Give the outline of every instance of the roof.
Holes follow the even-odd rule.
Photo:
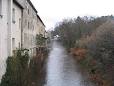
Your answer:
[[[13,0],[14,3],[18,5],[21,9],[24,9],[24,6],[17,0]]]
[[[37,13],[37,11],[35,7],[30,0],[27,0],[28,2],[36,13]]]
[[[36,13],[38,13],[38,12],[35,7],[30,0],[27,0],[28,2]],[[20,3],[18,0],[13,0],[17,5],[23,9],[24,9],[23,5],[21,4]],[[39,19],[44,26],[45,26],[45,25],[39,15],[37,14],[38,19]]]
[[[44,26],[45,26],[45,25],[39,15],[37,14],[38,19],[39,19]]]

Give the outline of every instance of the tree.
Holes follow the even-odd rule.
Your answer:
[[[46,42],[46,38],[42,36],[44,35],[40,34],[38,35],[37,33],[36,38],[36,45],[40,46],[44,46]]]

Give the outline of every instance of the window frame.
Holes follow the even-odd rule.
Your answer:
[[[28,29],[30,29],[30,22],[28,22]]]
[[[12,22],[15,23],[16,23],[15,17],[16,13],[16,9],[14,7],[12,10]]]
[[[30,11],[28,7],[28,16],[30,13]]]
[[[12,38],[12,50],[15,50],[16,49],[15,40],[16,42],[15,38]]]
[[[2,12],[3,1],[1,0],[0,1],[0,17],[2,18],[3,17]]]
[[[22,23],[22,19],[20,17],[19,19],[19,29],[21,29]]]

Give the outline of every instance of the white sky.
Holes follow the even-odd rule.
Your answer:
[[[84,16],[88,15],[97,16],[101,16],[114,14],[114,0],[31,0],[38,11],[38,13],[41,18],[46,26],[46,30],[48,30],[54,27],[56,23],[62,20],[62,19],[71,17],[71,18],[75,17],[76,18],[78,16]]]

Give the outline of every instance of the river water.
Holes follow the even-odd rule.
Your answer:
[[[77,67],[74,61],[72,57],[71,59],[71,55],[70,57],[65,50],[65,49],[62,45],[57,42],[53,42],[52,49],[50,52],[48,61],[47,62],[47,72],[46,85],[44,86],[93,86],[93,85],[85,80],[83,75],[82,75],[78,69],[78,65]]]

